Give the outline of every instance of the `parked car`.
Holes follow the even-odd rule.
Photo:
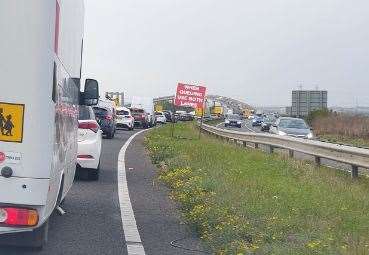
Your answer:
[[[110,139],[114,138],[114,137],[116,130],[116,117],[110,109],[105,108],[96,106],[97,107],[93,107],[93,110],[95,114],[96,118],[97,121],[100,126],[102,131],[103,131],[103,135],[107,135],[105,136]]]
[[[163,112],[156,112],[155,114],[156,118],[156,122],[159,123],[164,124],[168,121],[167,120]]]
[[[225,127],[232,126],[234,126],[240,128],[242,127],[242,120],[240,115],[234,114],[229,114],[227,115],[226,116],[225,123]]]
[[[150,123],[148,115],[144,109],[138,108],[130,108],[132,116],[133,116],[134,120],[134,125],[137,126],[144,128],[148,128]]]
[[[262,123],[261,124],[261,131],[268,132],[269,132],[271,126],[276,122],[277,118],[273,115],[266,115],[268,116],[264,118]]]
[[[252,120],[252,125],[253,127],[257,126],[261,126],[261,125],[263,121],[263,117],[259,116],[254,116],[254,118]]]
[[[95,118],[95,115],[92,107],[86,106],[80,106],[79,109],[78,143],[77,164],[77,169],[86,169],[88,172],[88,178],[92,180],[98,180],[99,176],[100,159],[101,155],[102,147],[102,131],[100,127]]]
[[[130,109],[129,109],[125,107],[118,107],[117,110],[117,119],[116,124],[117,128],[125,128],[129,130],[133,130],[134,128],[134,119],[131,113]]]
[[[313,139],[314,135],[311,129],[306,123],[303,119],[286,117],[282,117],[277,120],[275,124],[271,126],[270,131],[271,133],[283,136],[290,136],[300,138],[309,139]]]
[[[164,116],[165,115],[167,122],[175,122],[177,121],[174,115],[171,111],[163,111]]]

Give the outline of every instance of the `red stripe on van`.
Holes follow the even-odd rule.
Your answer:
[[[56,12],[55,29],[55,38],[54,47],[54,51],[58,56],[59,46],[59,42],[60,24],[60,6],[57,0],[56,3]]]

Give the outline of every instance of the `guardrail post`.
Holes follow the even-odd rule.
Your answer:
[[[272,154],[274,151],[274,147],[270,145],[268,146],[267,147],[267,153]]]
[[[317,156],[315,156],[315,163],[318,168],[321,164],[321,158]]]
[[[247,142],[245,141],[243,141],[243,147],[247,147]]]
[[[358,178],[359,175],[358,166],[352,165],[352,169],[351,172],[352,178]]]
[[[290,158],[294,158],[294,151],[293,150],[289,150],[289,156]]]

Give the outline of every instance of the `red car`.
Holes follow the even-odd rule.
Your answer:
[[[131,112],[132,117],[133,115],[134,120],[134,124],[135,126],[139,126],[143,128],[148,128],[150,125],[148,116],[147,112],[143,109],[137,108],[130,108]]]

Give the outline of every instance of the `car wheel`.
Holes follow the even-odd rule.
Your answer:
[[[88,180],[95,181],[97,181],[99,179],[100,167],[100,161],[97,167],[97,169],[88,169]]]
[[[241,125],[238,125],[238,128],[241,128]]]
[[[92,181],[97,181],[99,178],[99,171],[100,173],[99,169],[89,169],[88,172],[89,170],[88,175],[88,179]]]

